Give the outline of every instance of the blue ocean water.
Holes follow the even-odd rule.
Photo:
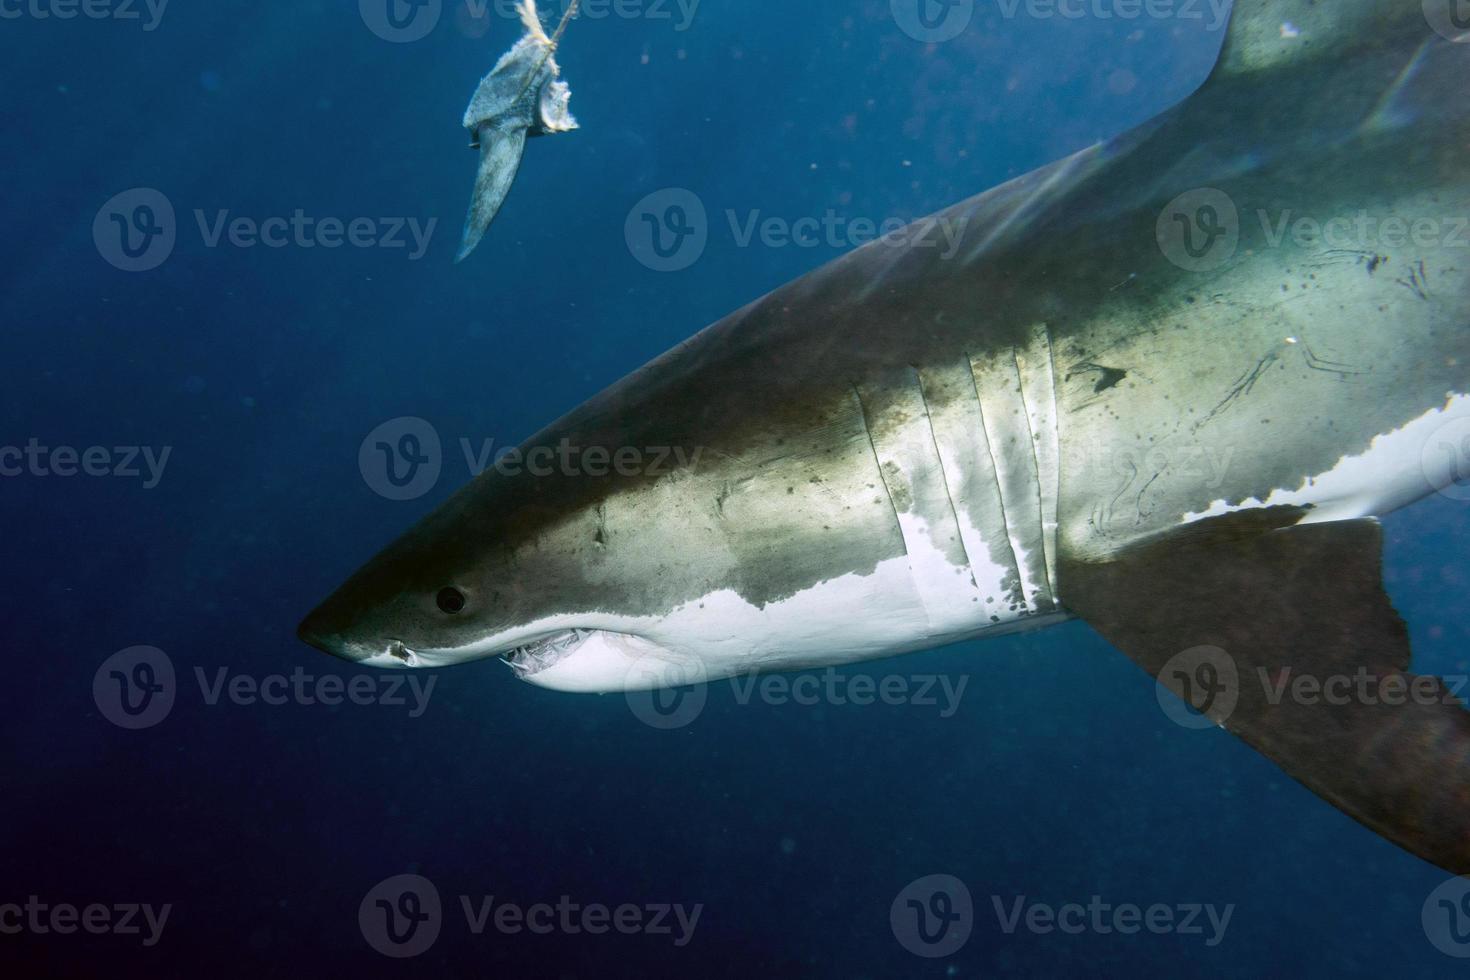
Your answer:
[[[1193,17],[1007,16],[1008,4],[981,1],[955,39],[921,43],[899,0],[589,3],[558,53],[582,130],[531,142],[517,186],[478,253],[452,264],[475,166],[458,119],[475,83],[520,33],[505,4],[392,2],[399,28],[374,3],[0,0],[0,174],[8,234],[0,236],[0,440],[48,461],[0,481],[7,652],[0,904],[107,908],[96,935],[43,913],[0,914],[0,966],[7,976],[408,975],[538,977],[1439,976],[1461,968],[1429,940],[1420,911],[1444,875],[1353,823],[1221,730],[1184,731],[1159,709],[1151,680],[1081,623],[841,670],[840,677],[939,677],[966,687],[954,703],[783,702],[715,684],[689,724],[650,726],[625,698],[560,695],[520,684],[497,662],[416,675],[417,691],[312,651],[293,636],[298,618],[346,575],[470,477],[466,454],[513,444],[714,319],[851,248],[854,219],[917,218],[1144,121],[1193,92],[1209,72],[1223,35],[1208,3]],[[1441,496],[1389,517],[1388,584],[1427,672],[1467,671],[1463,562],[1470,504]],[[358,452],[370,431],[404,416],[425,420],[442,441],[442,475],[414,500],[390,500],[363,475]],[[1228,927],[1197,931],[1005,928],[1016,903],[1229,908]],[[932,959],[908,950],[889,913],[913,881],[939,873],[967,885],[974,925],[960,949]],[[379,883],[405,873],[430,881],[442,907],[434,940],[410,959],[383,955],[367,922]],[[705,248],[687,267],[662,272],[630,243],[638,201],[686,189],[705,207]],[[145,645],[173,669],[167,714],[135,729],[106,702],[113,654]],[[493,907],[577,906],[545,931],[474,920],[493,895]],[[266,246],[228,228],[275,218],[315,228]],[[769,219],[823,225],[802,244],[740,232]],[[624,906],[630,928],[596,930],[587,908]],[[322,222],[358,223],[360,244],[325,245]],[[168,226],[174,242],[153,269],[127,270],[158,258],[152,232]],[[133,903],[168,918],[118,929]],[[119,214],[138,255],[120,253]]]

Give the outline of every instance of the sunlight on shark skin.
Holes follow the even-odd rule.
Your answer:
[[[1292,213],[1328,223],[1353,215],[1447,228],[1470,211],[1469,47],[1436,36],[1411,0],[1238,0],[1217,70],[1196,94],[1143,127],[944,211],[962,231],[951,260],[912,240],[870,244],[726,317],[534,436],[526,445],[707,448],[701,463],[663,472],[541,479],[487,472],[363,567],[302,622],[301,638],[337,656],[371,665],[438,666],[500,656],[527,682],[564,691],[608,692],[748,673],[846,664],[1081,618],[1174,695],[1188,697],[1169,661],[1188,647],[1227,648],[1241,674],[1411,674],[1407,634],[1382,589],[1380,515],[1434,493],[1450,470],[1424,461],[1439,423],[1459,424],[1470,383],[1470,295],[1465,248],[1444,237],[1343,246],[1284,233]],[[1210,716],[1323,798],[1401,847],[1456,873],[1470,873],[1470,715],[1454,700],[1405,706],[1278,703],[1245,686],[1229,718]],[[1214,246],[1222,209],[1236,224],[1216,262],[1197,264],[1193,245]],[[1188,463],[1201,452],[1228,464],[1210,478]],[[1129,466],[1097,467],[1112,446],[1132,455]],[[1210,208],[1171,212],[1194,193],[1209,195]],[[1263,503],[1211,513],[1217,500]]]
[[[1430,49],[1430,43],[1426,42],[1416,54],[1413,60],[1407,64],[1393,86],[1386,90],[1382,98],[1371,114],[1366,117],[1362,125],[1365,130],[1375,129],[1386,130],[1396,129],[1412,124],[1415,114],[1412,107],[1406,108],[1400,106],[1397,102],[1400,93],[1409,89],[1413,78]]]
[[[561,70],[554,57],[561,35],[578,8],[577,0],[573,0],[553,36],[546,35],[533,0],[522,0],[517,9],[527,34],[499,60],[494,69],[482,80],[465,113],[463,124],[472,136],[471,147],[481,151],[481,161],[456,263],[461,262],[476,248],[505,201],[519,169],[527,137],[567,132],[579,127],[569,111],[570,89],[559,77]]]

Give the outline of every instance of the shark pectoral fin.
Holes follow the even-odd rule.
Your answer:
[[[1371,520],[1278,527],[1301,516],[1296,508],[1273,508],[1209,521],[1105,563],[1065,562],[1059,576],[1064,603],[1179,697],[1274,761],[1290,775],[1349,815],[1405,849],[1455,874],[1470,874],[1470,715],[1439,678],[1410,675],[1408,632],[1382,589],[1380,526]]]
[[[456,263],[463,261],[478,245],[507,197],[518,171],[524,150],[527,133],[524,127],[517,126],[512,128],[484,128],[477,134],[482,155],[471,204],[464,228]]]

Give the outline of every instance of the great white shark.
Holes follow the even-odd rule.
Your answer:
[[[434,667],[502,656],[526,682],[568,692],[606,692],[859,661],[1081,618],[1172,690],[1333,804],[1402,847],[1456,873],[1470,873],[1470,715],[1439,679],[1411,674],[1408,634],[1382,587],[1379,516],[1452,484],[1470,443],[1470,40],[1470,11],[1458,0],[1237,0],[1218,65],[1197,94],[1134,131],[1012,181],[853,253],[735,312],[611,387],[525,443],[521,456],[578,446],[586,467],[485,473],[356,573],[300,625],[303,639],[345,659],[379,667]],[[1291,682],[1365,677],[1410,696],[1303,697]],[[671,466],[592,466],[632,447],[683,447]],[[952,255],[931,246],[943,223],[963,230]]]

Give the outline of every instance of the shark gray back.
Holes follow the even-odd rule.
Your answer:
[[[1423,857],[1456,871],[1470,871],[1470,716],[1435,681],[1410,675],[1407,637],[1379,582],[1381,536],[1371,518],[1431,493],[1459,475],[1434,439],[1470,415],[1470,161],[1470,47],[1427,21],[1418,0],[1239,0],[1219,67],[1197,95],[1144,126],[917,223],[896,243],[878,241],[734,313],[596,397],[521,446],[521,473],[487,472],[356,574],[303,624],[302,637],[339,655],[379,666],[439,665],[501,655],[528,682],[567,691],[607,691],[862,660],[1082,617],[1169,688],[1355,818]],[[1280,696],[1282,677],[1365,674],[1388,686],[1420,684],[1423,702],[1321,704]],[[562,462],[532,471],[536,454]]]

